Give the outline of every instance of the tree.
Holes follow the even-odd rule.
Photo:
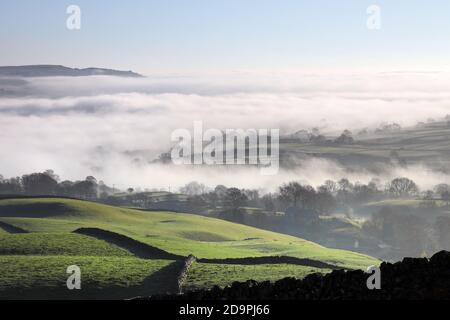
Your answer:
[[[374,214],[371,219],[365,222],[363,227],[365,231],[386,243],[401,250],[401,255],[406,256],[417,256],[421,254],[429,241],[426,228],[428,221],[422,217],[415,215],[410,212],[401,212],[388,207],[380,209],[380,212]]]
[[[338,186],[336,182],[331,180],[326,180],[322,186],[320,186],[324,188],[321,190],[325,190],[332,194],[336,193],[338,190]]]
[[[445,191],[441,194],[441,198],[444,202],[445,200],[446,205],[449,206],[450,204],[450,191]]]
[[[206,191],[206,186],[203,184],[193,181],[180,188],[180,192],[187,195],[191,196],[204,194]]]
[[[48,169],[43,173],[49,176],[54,179],[54,180],[58,182],[60,181],[60,177],[53,171],[55,170],[49,169]]]
[[[356,182],[353,188],[353,199],[355,202],[362,203],[369,201],[374,198],[377,194],[378,191],[375,185],[367,185]]]
[[[304,186],[297,182],[292,182],[283,185],[279,188],[280,200],[292,205],[296,208],[300,203],[303,208],[310,207],[313,202],[314,196],[315,196],[315,192],[314,188],[308,185]]]
[[[429,201],[433,200],[434,196],[434,192],[430,190],[427,190],[423,192],[423,199]]]
[[[440,196],[441,200],[445,201],[447,206],[450,205],[450,185],[446,184],[439,184],[434,187],[434,191]]]
[[[134,192],[134,188],[131,188],[131,187],[127,189],[127,192],[131,194]]]
[[[291,183],[284,184],[280,187],[279,188],[279,196],[280,200],[289,204],[293,204],[294,207],[296,207],[300,196],[300,192],[301,186],[299,183],[295,182],[289,182]]]
[[[13,195],[17,194],[36,195],[56,195],[72,197],[78,197],[92,199],[92,200],[97,198],[97,194],[102,193],[110,194],[113,190],[101,181],[98,184],[95,177],[89,176],[83,181],[71,182],[73,181],[66,180],[59,182],[60,178],[54,171],[49,169],[41,173],[36,173],[26,174],[21,177],[6,179],[2,176],[0,176],[0,194],[6,194]]]
[[[243,192],[246,196],[249,202],[249,205],[257,207],[259,204],[259,191],[255,189],[244,189]]]
[[[92,200],[97,198],[98,194],[98,184],[91,180],[83,180],[85,181],[80,181],[75,183],[73,186],[73,191],[76,197]]]
[[[416,195],[419,191],[419,189],[415,183],[411,180],[407,178],[403,177],[402,178],[398,178],[394,179],[389,183],[388,187],[388,191],[392,194],[397,197],[406,196],[412,196]]]
[[[329,214],[330,213],[336,208],[336,201],[332,194],[328,191],[320,188],[316,194],[315,199],[314,208],[321,213]]]
[[[48,174],[48,171],[44,173],[35,173],[28,175],[24,175],[21,180],[25,193],[29,195],[54,195],[56,191],[57,186],[57,182],[53,176]]]
[[[342,178],[342,179],[338,181],[338,190],[341,191],[346,192],[350,192],[353,187],[353,186],[348,179],[344,178]]]
[[[214,190],[214,192],[219,200],[223,200],[225,198],[227,191],[227,187],[226,187],[223,185],[217,185]]]
[[[348,130],[344,130],[340,136],[333,141],[337,144],[352,144],[354,141],[353,136],[352,138],[352,133]]]
[[[91,176],[87,176],[85,180],[91,182],[95,183],[96,185],[97,183],[97,179],[95,177]]]
[[[300,197],[302,205],[303,208],[307,208],[312,209],[314,206],[316,197],[316,193],[315,189],[312,186],[308,185],[303,185],[301,191]]]
[[[22,193],[22,187],[21,183],[20,178],[16,177],[18,178],[3,179],[0,183],[0,194],[18,194]]]
[[[237,188],[230,188],[226,190],[225,200],[225,204],[234,211],[235,211],[240,207],[245,205],[248,199],[244,193],[240,190]]]
[[[73,189],[74,183],[71,181],[66,180],[61,182],[58,185],[58,192],[60,195],[67,196],[73,196]]]
[[[380,190],[381,186],[381,182],[380,179],[376,178],[372,178],[370,182],[369,182],[367,186],[374,194],[378,194]]]

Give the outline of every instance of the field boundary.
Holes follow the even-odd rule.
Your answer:
[[[135,255],[140,258],[147,259],[177,260],[182,260],[186,258],[184,256],[176,255],[163,250],[138,241],[124,235],[110,231],[97,228],[80,228],[72,232],[93,237],[98,239],[103,240],[109,243],[125,249],[129,251]]]
[[[96,238],[118,246],[127,250],[139,257],[145,259],[181,260],[189,261],[192,258],[199,263],[216,264],[254,265],[265,264],[285,264],[298,265],[322,269],[341,270],[343,269],[350,270],[350,269],[327,263],[318,260],[297,258],[289,256],[273,256],[255,257],[233,258],[216,259],[196,258],[191,254],[187,257],[173,254],[163,250],[138,241],[119,233],[97,228],[81,228],[72,232]],[[189,262],[188,270],[193,261]]]
[[[191,255],[189,255],[184,262],[183,267],[178,277],[178,288],[180,295],[182,292],[183,286],[185,282],[187,279],[189,270],[193,263],[195,263],[197,259],[195,256]]]
[[[0,195],[0,200],[9,200],[36,199],[60,199],[75,200],[100,203],[95,201],[85,199],[66,196],[54,195],[31,195],[11,194],[6,194],[4,195]]]
[[[8,223],[0,221],[0,228],[11,234],[21,234],[28,233],[30,232],[26,230],[19,227],[17,227]]]
[[[224,264],[247,265],[270,264],[288,264],[305,266],[323,269],[340,270],[344,269],[348,270],[348,268],[345,268],[323,262],[318,260],[308,259],[304,259],[288,256],[267,256],[263,257],[255,257],[237,258],[215,259],[197,259],[197,262],[201,263],[216,264]]]

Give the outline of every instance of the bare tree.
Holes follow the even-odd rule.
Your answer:
[[[388,187],[388,191],[392,194],[397,197],[406,196],[412,196],[416,195],[419,191],[419,189],[415,183],[411,180],[407,178],[403,177],[402,178],[398,178],[394,179],[389,183]]]
[[[248,199],[246,195],[240,190],[237,188],[229,188],[226,193],[225,200],[226,205],[227,203],[227,207],[231,208],[234,212],[235,211],[240,207],[245,205]]]
[[[315,191],[314,188],[308,185],[304,186],[297,182],[290,182],[290,183],[282,185],[279,189],[280,196],[280,200],[292,205],[296,207],[300,204],[304,208],[309,207],[313,203],[313,199],[315,195]]]

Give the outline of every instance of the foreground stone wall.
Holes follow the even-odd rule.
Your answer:
[[[235,282],[230,286],[223,289],[216,287],[210,290],[191,291],[181,295],[154,296],[149,299],[167,299],[220,300],[227,299],[250,300],[268,299],[325,300],[386,300],[409,299],[450,299],[450,252],[442,251],[429,258],[406,258],[394,264],[383,262],[380,267],[381,275],[381,289],[368,290],[366,283],[369,275],[361,270],[353,271],[335,270],[329,274],[324,275],[316,274],[310,275],[302,280],[291,278],[285,278],[274,283],[249,281],[242,283]]]

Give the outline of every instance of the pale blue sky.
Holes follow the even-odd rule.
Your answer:
[[[0,65],[41,64],[62,64],[75,67],[99,66],[138,71],[143,73],[229,70],[328,69],[376,68],[383,69],[445,69],[450,65],[450,0],[385,0],[381,1],[353,0],[135,0],[128,1],[115,0],[0,0]],[[82,25],[79,31],[66,30],[66,7],[71,4],[80,5],[82,12]],[[382,10],[382,30],[370,32],[366,27],[367,7],[372,4],[378,4]]]

